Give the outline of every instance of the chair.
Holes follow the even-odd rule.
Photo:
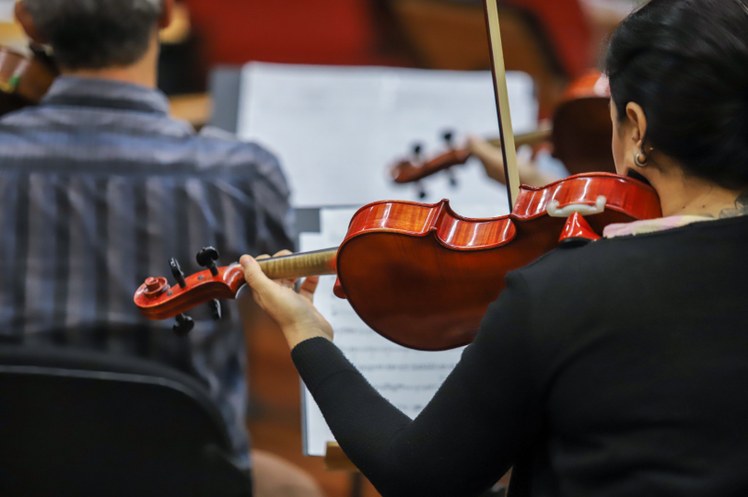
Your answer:
[[[84,496],[161,497],[252,497],[250,476],[232,462],[229,438],[220,414],[199,382],[175,370],[146,361],[87,351],[2,345],[0,349],[0,495],[7,497],[80,497]]]

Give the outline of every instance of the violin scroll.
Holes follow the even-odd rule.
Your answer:
[[[134,296],[134,301],[144,315],[151,319],[164,319],[175,316],[174,332],[181,336],[188,334],[194,326],[194,320],[182,312],[203,303],[208,303],[212,317],[217,320],[223,316],[219,298],[234,298],[240,287],[244,284],[243,271],[238,264],[221,267],[216,265],[219,255],[214,247],[204,247],[197,254],[196,259],[198,263],[207,269],[186,277],[178,261],[173,257],[169,263],[172,275],[177,284],[172,286],[164,276],[148,277],[137,290]]]
[[[467,146],[463,147],[455,146],[453,131],[445,131],[442,136],[446,149],[442,152],[427,159],[423,158],[421,145],[415,145],[410,158],[397,161],[390,169],[390,175],[393,181],[398,184],[415,183],[419,189],[421,199],[426,196],[420,181],[425,178],[443,171],[447,174],[451,186],[457,186],[457,179],[452,168],[466,163],[474,153]],[[515,145],[519,147],[525,145],[535,146],[545,142],[551,137],[551,129],[547,126],[541,126],[536,130],[526,133],[518,134],[515,138]],[[488,140],[495,147],[501,147],[501,141],[496,139]]]
[[[401,160],[395,163],[390,169],[390,175],[393,181],[400,184],[415,182],[441,171],[445,171],[454,166],[464,164],[469,158],[471,154],[466,148],[461,148],[455,147],[454,140],[454,131],[448,130],[442,133],[442,138],[446,146],[446,151],[425,161],[422,159],[422,152],[423,148],[421,144],[414,144],[410,158]]]

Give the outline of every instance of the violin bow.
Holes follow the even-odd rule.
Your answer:
[[[507,192],[510,212],[512,211],[519,192],[520,183],[516,155],[515,143],[511,119],[504,57],[500,31],[498,0],[485,0],[485,16],[489,38],[489,44],[493,81],[498,118],[500,139],[502,144],[501,149],[505,172]]]

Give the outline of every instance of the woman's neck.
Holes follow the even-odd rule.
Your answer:
[[[652,184],[659,193],[663,216],[690,215],[716,218],[733,217],[748,214],[748,188],[744,191],[728,189],[702,179],[686,175],[680,169],[674,175],[661,175],[658,180],[654,180]]]

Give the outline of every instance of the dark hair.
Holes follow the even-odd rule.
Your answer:
[[[606,60],[606,71],[609,77],[612,97],[621,121],[625,118],[626,103],[636,102],[643,108],[648,124],[645,144],[678,160],[686,172],[714,182],[724,187],[738,189],[748,187],[748,7],[747,0],[651,0],[624,20],[612,36]]]
[[[97,69],[119,66],[127,66],[139,60],[147,50],[149,41],[162,10],[162,0],[22,0],[30,14],[40,34],[48,40],[54,51],[54,55],[60,66],[72,69]]]

